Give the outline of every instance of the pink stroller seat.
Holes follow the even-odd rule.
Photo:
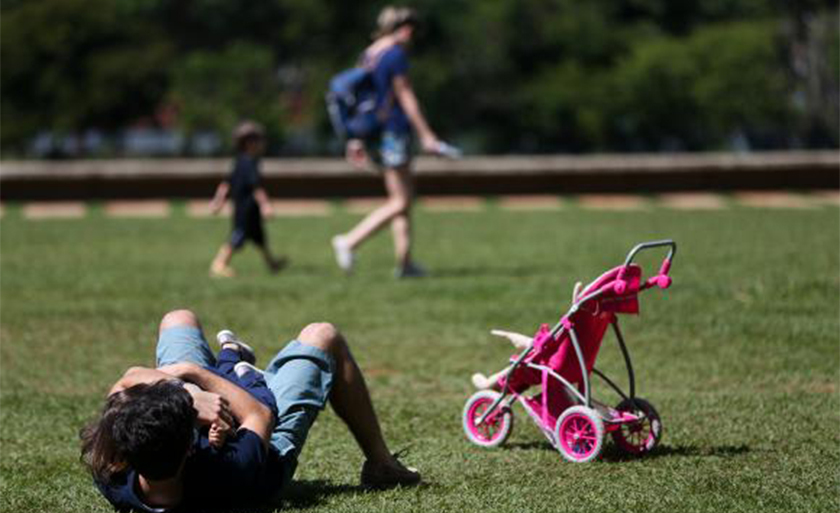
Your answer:
[[[638,293],[641,286],[642,269],[638,265],[632,264],[627,266],[620,266],[606,272],[584,288],[577,299],[580,308],[560,320],[568,327],[574,327],[583,356],[587,373],[591,373],[598,355],[605,332],[614,320],[616,313],[639,314]],[[549,324],[543,324],[534,336],[534,351],[525,359],[525,363],[547,366],[571,383],[579,385],[582,379],[581,370],[570,337],[569,330],[564,330],[558,338],[551,337]],[[543,373],[526,365],[521,365],[509,377],[511,389],[517,393],[521,393],[529,387],[540,384],[543,380]],[[602,294],[594,300],[585,301],[586,297],[600,290]],[[504,387],[504,377],[499,382],[500,388]],[[511,360],[515,360],[516,354]]]

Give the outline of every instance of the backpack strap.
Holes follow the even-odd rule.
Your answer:
[[[390,45],[380,49],[374,53],[370,51],[370,47],[361,54],[358,61],[358,66],[363,67],[372,71],[377,67],[381,58],[390,49],[395,45]]]
[[[361,55],[359,59],[359,66],[364,68],[373,73],[378,65],[383,55],[395,45],[390,45],[381,49],[369,56],[369,50],[365,50]],[[382,122],[384,122],[392,108],[395,100],[392,88],[377,111],[377,118]]]

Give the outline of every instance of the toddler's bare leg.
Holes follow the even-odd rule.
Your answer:
[[[272,273],[276,273],[285,267],[288,262],[286,258],[282,256],[280,257],[275,257],[267,245],[260,245],[259,249],[266,265]]]
[[[219,249],[211,265],[210,272],[211,276],[218,277],[231,277],[235,275],[235,273],[229,265],[234,251],[232,247],[229,243],[224,243]]]

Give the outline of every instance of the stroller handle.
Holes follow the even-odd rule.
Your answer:
[[[657,285],[664,290],[671,285],[671,279],[668,275],[670,270],[671,264],[677,250],[677,245],[672,239],[665,239],[663,240],[653,241],[637,244],[629,253],[624,263],[623,269],[618,274],[619,283],[623,285],[622,281],[624,273],[624,269],[630,265],[637,254],[644,250],[662,247],[668,247],[669,251],[662,264],[657,275],[651,278],[643,285],[642,289]],[[622,290],[617,292],[623,292],[624,286]]]

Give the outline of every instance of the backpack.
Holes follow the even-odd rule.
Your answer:
[[[367,139],[377,134],[382,128],[381,110],[377,105],[377,94],[373,79],[373,69],[366,66],[359,66],[340,72],[330,80],[326,100],[328,113],[334,130],[341,139]]]

